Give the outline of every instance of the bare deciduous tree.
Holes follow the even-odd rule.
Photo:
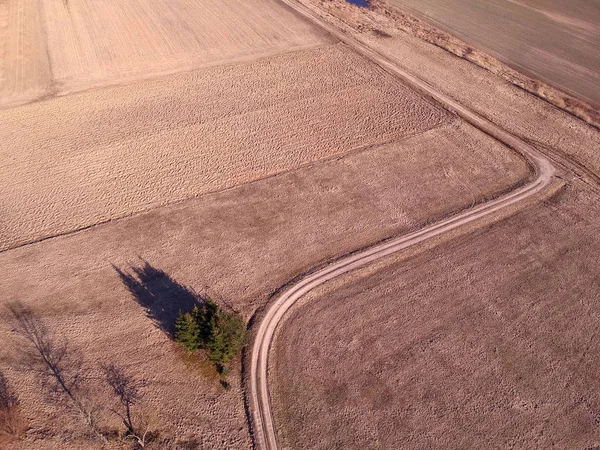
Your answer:
[[[143,395],[141,390],[144,386],[144,383],[136,379],[125,371],[123,368],[113,363],[102,365],[106,381],[119,401],[122,410],[111,410],[120,417],[127,430],[126,436],[136,441],[140,447],[145,448],[152,423],[148,418],[138,415],[134,415],[131,408],[142,399]]]
[[[113,363],[102,365],[106,381],[121,404],[123,411],[113,410],[122,420],[129,433],[134,434],[135,432],[132,417],[132,407],[141,398],[140,389],[143,386],[131,376],[125,372],[123,368]]]
[[[65,340],[57,338],[34,312],[19,302],[7,305],[12,317],[13,332],[25,340],[30,346],[23,348],[21,356],[26,366],[40,377],[44,386],[48,386],[52,392],[60,394],[67,402],[68,406],[80,416],[90,431],[105,442],[107,441],[96,424],[96,410],[84,394],[81,384],[84,368],[81,358],[75,352],[71,351]]]
[[[132,435],[132,436],[136,441],[141,448],[145,448],[147,444],[156,439],[152,430],[156,429],[158,421],[158,415],[156,411],[152,412],[154,413],[148,414],[149,413],[139,415],[136,420],[137,424],[136,429],[136,434]]]
[[[19,437],[25,430],[25,423],[20,413],[19,406],[19,402],[18,398],[9,385],[7,380],[2,372],[0,372],[0,435],[6,435],[15,437]]]

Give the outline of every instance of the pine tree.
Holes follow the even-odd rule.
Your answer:
[[[200,346],[203,348],[207,348],[209,342],[210,342],[213,331],[214,321],[219,309],[215,302],[209,299],[207,299],[204,303],[201,308],[195,308],[193,314],[199,329],[199,334]]]
[[[212,334],[208,344],[209,355],[209,359],[216,364],[225,364],[237,356],[246,343],[247,339],[247,331],[242,317],[236,314],[230,313],[219,309],[212,319]]]
[[[200,312],[199,307],[194,307],[194,310],[190,313],[184,313],[180,312],[179,316],[175,323],[176,332],[175,335],[175,340],[181,344],[187,351],[192,352],[196,350],[201,346],[202,342],[200,337],[201,333],[200,327],[196,319]]]
[[[217,306],[212,300],[208,299],[201,307],[196,307],[190,312],[185,313],[181,312],[175,323],[176,332],[175,338],[188,352],[193,352],[201,348],[207,350],[209,358],[212,362],[220,366],[224,365],[236,357],[247,342],[248,335],[243,318],[237,314],[225,311]]]

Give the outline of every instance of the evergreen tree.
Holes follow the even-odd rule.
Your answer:
[[[181,313],[175,323],[176,332],[175,339],[188,351],[193,352],[201,348],[207,350],[209,358],[212,362],[221,366],[227,363],[237,356],[246,343],[248,336],[245,323],[242,317],[237,314],[225,311],[217,306],[218,305],[208,298],[201,307],[195,307],[191,312]]]
[[[241,316],[221,310],[220,310],[213,316],[212,325],[212,333],[208,344],[209,356],[210,360],[217,364],[225,364],[236,357],[247,342],[247,333],[245,324]]]
[[[199,335],[200,347],[207,348],[212,336],[215,318],[220,310],[214,301],[207,299],[204,303],[201,308],[195,308],[193,314],[199,329]]]
[[[180,343],[186,350],[192,352],[198,349],[202,343],[200,338],[201,332],[200,326],[198,325],[197,318],[200,313],[199,307],[194,307],[194,310],[190,313],[184,313],[180,312],[179,316],[175,323],[176,332],[175,337],[176,341]]]

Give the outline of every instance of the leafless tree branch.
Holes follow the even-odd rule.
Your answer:
[[[121,419],[127,430],[127,437],[134,439],[141,448],[144,448],[147,442],[147,437],[151,427],[151,421],[138,416],[134,417],[132,407],[142,399],[143,395],[141,390],[144,386],[144,383],[136,379],[125,371],[123,368],[113,363],[102,365],[106,381],[117,398],[122,408],[122,411],[113,410]]]
[[[40,376],[44,385],[49,385],[52,391],[59,393],[66,399],[68,404],[77,412],[91,432],[105,442],[107,441],[98,428],[95,419],[95,410],[82,392],[81,383],[84,368],[81,359],[69,347],[66,341],[57,338],[40,318],[35,315],[33,311],[18,301],[7,306],[12,318],[13,332],[29,343],[29,348],[24,350],[22,354],[23,362],[34,372]]]
[[[10,387],[6,378],[2,372],[0,372],[0,435],[6,435],[14,437],[18,437],[24,432],[26,427],[23,418],[20,413],[19,406],[19,401],[17,396]]]

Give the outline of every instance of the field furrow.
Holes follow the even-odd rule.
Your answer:
[[[0,107],[8,104],[23,103],[47,94],[51,88],[51,72],[46,51],[42,19],[37,1],[33,0],[0,0]]]
[[[201,2],[189,0],[179,0],[167,2],[149,2],[145,0],[132,0],[125,2],[114,0],[49,0],[44,3],[50,53],[56,82],[61,91],[69,92],[140,77],[145,79],[153,74],[182,70],[251,55],[282,53],[291,49],[317,45],[327,40],[320,31],[295,16],[273,0],[259,0],[249,3],[233,0],[214,2]]]
[[[343,46],[338,45],[224,67],[218,67],[152,81],[62,97],[0,112],[0,157],[5,162],[0,169],[0,250],[209,192],[223,189],[357,149],[414,135],[451,120],[451,116]]]

